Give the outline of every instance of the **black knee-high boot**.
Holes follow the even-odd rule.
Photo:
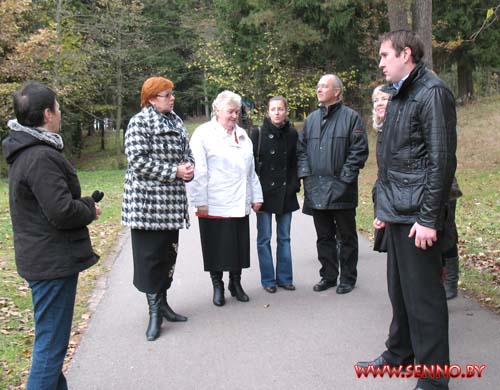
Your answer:
[[[167,293],[168,292],[164,291],[161,294],[161,299],[160,308],[161,314],[167,321],[172,322],[182,322],[187,321],[188,317],[175,313],[169,305],[168,306],[167,299]]]
[[[222,306],[225,304],[224,291],[224,284],[222,279],[223,273],[222,271],[217,271],[213,272],[210,272],[211,280],[212,278],[213,290],[213,304],[217,306]]]
[[[250,301],[248,296],[244,291],[241,285],[241,270],[238,271],[230,271],[230,276],[229,274],[230,280],[228,286],[228,288],[230,292],[233,297],[236,296],[237,301],[246,302]]]
[[[148,327],[146,332],[147,340],[152,341],[156,340],[160,334],[160,332],[162,321],[162,316],[160,310],[161,298],[161,294],[157,293],[158,294],[146,294],[149,307],[149,322]]]
[[[459,261],[458,257],[453,257],[451,258],[446,258],[445,261],[446,272],[445,279],[445,284],[446,296],[448,300],[457,297],[457,292],[459,276]]]

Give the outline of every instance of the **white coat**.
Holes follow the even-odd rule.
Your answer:
[[[251,141],[244,129],[236,126],[231,135],[214,119],[203,124],[196,129],[191,138],[190,145],[196,164],[194,178],[188,185],[191,203],[194,207],[207,206],[209,216],[228,217],[244,217],[250,213],[251,204],[263,202],[262,189],[254,168],[253,146]]]

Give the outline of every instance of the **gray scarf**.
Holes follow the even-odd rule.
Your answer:
[[[62,150],[64,146],[62,138],[59,134],[46,131],[45,129],[39,128],[33,128],[24,126],[18,123],[16,119],[8,121],[8,127],[13,131],[18,131],[27,133],[37,139],[59,150]]]

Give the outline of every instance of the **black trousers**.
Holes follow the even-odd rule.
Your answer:
[[[387,349],[383,354],[384,358],[392,364],[407,364],[415,360],[415,364],[438,364],[442,366],[449,364],[448,315],[447,303],[442,278],[441,248],[438,241],[431,247],[424,250],[415,247],[415,238],[408,238],[412,225],[408,224],[387,224],[386,229],[388,244],[387,272],[388,290],[393,311],[393,316],[386,345]],[[418,386],[426,390],[437,389],[448,389],[448,379],[437,379],[423,378],[418,381]]]
[[[162,230],[158,231],[131,229],[131,236],[134,267],[133,283],[138,290],[145,293],[159,293],[165,291],[170,288],[173,278],[177,255],[177,250],[179,234],[179,230]]]
[[[356,228],[356,211],[354,207],[353,209],[333,210],[321,210],[313,209],[313,215],[314,223],[317,235],[317,248],[318,258],[321,264],[320,275],[323,278],[332,281],[336,281],[340,272],[340,283],[355,285],[357,278],[358,246],[358,238]],[[341,242],[339,255],[337,251],[338,240]]]

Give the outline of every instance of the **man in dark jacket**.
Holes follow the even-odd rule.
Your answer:
[[[380,67],[389,83],[397,90],[388,105],[383,130],[380,134],[377,148],[378,178],[375,190],[375,228],[385,228],[388,239],[388,289],[393,311],[393,316],[386,345],[387,350],[372,362],[358,362],[359,366],[407,365],[412,363],[443,366],[449,364],[448,313],[445,292],[442,281],[441,244],[442,230],[451,183],[456,169],[456,122],[455,101],[449,88],[432,72],[426,69],[422,61],[424,54],[422,40],[412,31],[401,30],[388,33],[381,38],[380,55]],[[416,389],[448,389],[448,379],[424,377],[419,379]]]
[[[321,77],[317,87],[317,96],[321,107],[306,118],[297,146],[298,168],[298,176],[303,179],[305,195],[304,208],[311,210],[317,234],[317,244],[318,258],[321,264],[320,274],[321,280],[313,287],[314,291],[322,291],[337,285],[340,264],[340,282],[336,291],[340,294],[349,293],[353,289],[357,279],[358,241],[356,229],[355,212],[358,202],[358,175],[368,156],[368,144],[365,128],[359,114],[342,103],[342,81],[335,75],[329,74]],[[337,254],[337,237],[341,242],[340,255]]]
[[[33,348],[31,369],[27,385],[28,390],[67,389],[66,380],[62,372],[62,368],[69,340],[78,278],[78,273],[97,263],[98,257],[93,252],[87,226],[100,215],[101,210],[91,197],[81,197],[80,185],[74,167],[62,156],[63,141],[59,134],[61,115],[55,92],[43,84],[30,81],[14,94],[14,107],[17,119],[9,121],[10,134],[2,143],[4,155],[9,165],[9,203],[14,236],[14,245],[17,270],[21,277],[25,278],[31,288],[35,323],[35,340]]]

